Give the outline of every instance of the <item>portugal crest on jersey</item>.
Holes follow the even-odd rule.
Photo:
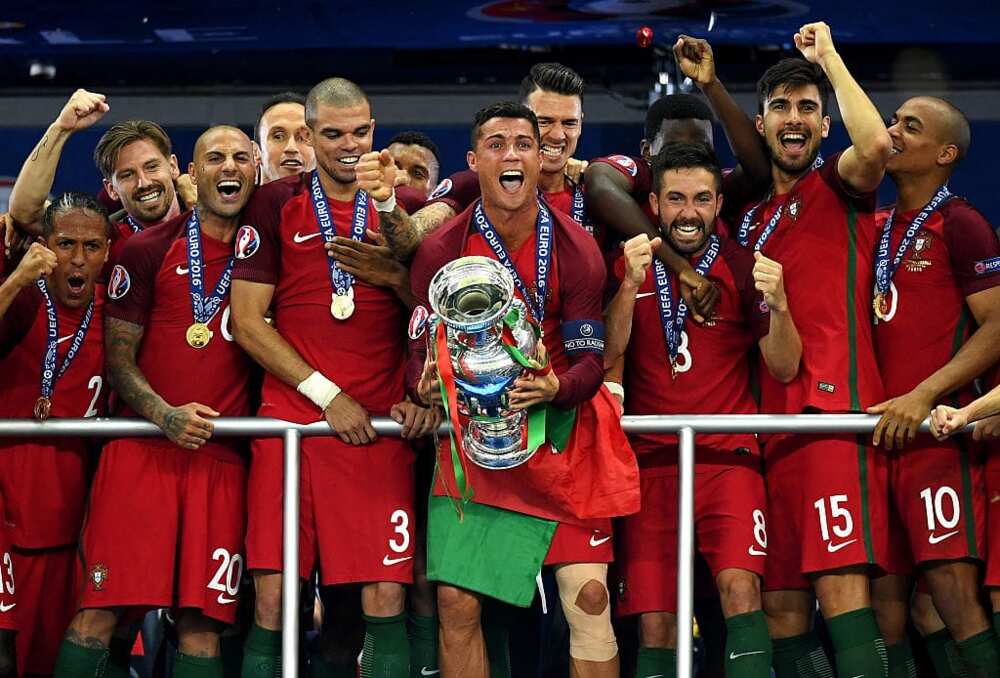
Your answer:
[[[237,233],[235,241],[235,250],[234,254],[237,259],[247,259],[253,256],[258,250],[260,246],[260,237],[256,229],[248,225],[242,225]]]
[[[932,262],[925,256],[930,249],[933,241],[933,235],[928,233],[915,238],[909,255],[905,261],[904,265],[907,271],[917,273],[921,272],[932,265]]]
[[[125,296],[128,292],[130,288],[130,277],[126,269],[121,265],[116,265],[112,271],[107,287],[108,296],[113,300],[118,300]]]
[[[791,200],[788,206],[788,214],[793,221],[796,221],[802,209],[802,202],[801,197],[797,193]]]
[[[96,563],[90,570],[89,579],[93,586],[93,591],[101,591],[107,580],[109,571],[108,568],[101,563]]]

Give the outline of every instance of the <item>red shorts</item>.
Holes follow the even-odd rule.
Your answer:
[[[889,460],[886,452],[870,446],[865,435],[826,435],[782,434],[771,437],[765,449],[765,477],[768,515],[780,521],[780,528],[771,532],[764,581],[766,590],[810,589],[808,574],[862,564],[885,567],[888,549],[888,487]]]
[[[550,547],[543,564],[550,565],[573,563],[608,563],[614,560],[613,528],[611,519],[596,520],[592,526],[586,527],[564,523],[558,523]]]
[[[930,561],[970,558],[985,559],[986,505],[983,448],[972,440],[953,440],[938,442],[927,433],[918,437],[915,445],[891,456],[890,463],[890,493],[892,505],[903,531],[889,533],[894,535],[890,545],[891,558],[886,570],[895,574],[912,574],[912,569],[904,569],[907,562],[919,564]],[[905,555],[897,552],[906,549]]]
[[[81,575],[76,544],[52,549],[24,550],[14,548],[13,553],[14,570],[17,575],[17,591],[20,629],[16,639],[18,666],[22,673],[49,675],[53,673],[60,644],[77,608]]]
[[[408,443],[400,439],[382,436],[370,445],[352,446],[331,436],[304,438],[301,444],[299,550],[300,578],[309,577],[318,556],[321,585],[365,582],[412,582],[414,547],[414,454]],[[247,542],[248,564],[252,570],[282,571],[283,446],[281,439],[254,440],[248,497],[249,515]]]
[[[94,481],[82,540],[83,582],[81,608],[107,608],[119,606],[143,608],[175,607],[200,609],[206,616],[232,624],[243,567],[242,550],[246,511],[246,467],[242,459],[228,447],[210,443],[196,452],[186,451],[165,440],[123,439],[109,442],[102,452]]]
[[[987,520],[989,548],[987,552],[988,557],[984,585],[991,587],[1000,587],[1000,441],[989,441],[985,467],[985,482],[988,513]]]
[[[642,510],[638,513],[624,518],[619,524],[619,602],[616,612],[621,616],[657,611],[676,612],[677,552],[677,509],[678,483],[677,468],[668,466],[641,469]],[[763,479],[759,471],[759,456],[735,458],[747,462],[726,466],[698,464],[695,476],[695,526],[698,551],[703,555],[714,578],[724,569],[736,568],[762,574],[768,545],[765,518],[766,502]]]
[[[19,578],[15,583],[15,568],[13,552],[9,538],[2,495],[0,495],[0,630],[19,630],[16,607],[20,597],[17,593],[20,582]]]

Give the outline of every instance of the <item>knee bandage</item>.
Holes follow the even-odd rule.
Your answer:
[[[555,572],[561,604],[570,630],[570,655],[577,660],[603,662],[613,659],[618,654],[618,647],[611,623],[610,602],[607,586],[607,564],[599,563],[581,563],[559,566]],[[604,588],[605,603],[602,610],[596,614],[589,613],[577,605],[577,600],[585,585],[592,580]]]

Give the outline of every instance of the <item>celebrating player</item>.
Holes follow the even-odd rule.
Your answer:
[[[483,199],[427,238],[421,245],[411,271],[414,295],[426,305],[430,279],[445,263],[466,254],[493,257],[503,262],[517,283],[518,294],[543,328],[544,351],[553,369],[519,379],[509,397],[512,408],[548,407],[577,413],[573,439],[558,456],[542,449],[526,463],[513,469],[484,471],[470,464],[465,476],[453,462],[447,440],[439,453],[437,479],[428,514],[428,578],[439,582],[438,605],[441,623],[440,664],[443,677],[487,677],[486,653],[480,623],[483,595],[526,607],[532,599],[539,565],[554,564],[563,609],[569,625],[572,671],[579,676],[618,676],[617,644],[610,622],[606,564],[612,559],[610,517],[635,512],[638,498],[637,475],[631,451],[615,423],[616,415],[609,393],[600,389],[603,324],[600,317],[605,271],[595,242],[570,217],[548,207],[536,194],[543,156],[535,113],[521,103],[503,102],[484,108],[476,114],[469,164],[478,174]],[[425,345],[422,338],[413,341],[408,381],[426,403],[437,390],[435,369],[424,361]],[[493,675],[508,675],[509,667],[491,667]],[[497,563],[503,563],[504,577],[496,577]],[[463,503],[458,512],[452,502],[457,497]],[[389,195],[387,182],[377,189]]]
[[[426,199],[437,184],[440,171],[440,153],[438,147],[427,135],[417,131],[405,131],[395,135],[389,142],[387,148],[395,163],[397,169],[395,185],[405,185],[419,192]]]
[[[260,150],[261,165],[260,172],[260,183],[264,184],[282,178],[313,170],[315,166],[315,157],[313,149],[305,140],[305,99],[302,95],[291,92],[282,92],[271,97],[263,104],[254,129],[254,141]]]
[[[735,242],[715,233],[715,223],[722,205],[721,174],[712,152],[705,145],[670,143],[654,158],[651,209],[659,218],[661,237],[719,287],[721,296],[711,320],[703,324],[686,323],[689,308],[678,300],[677,277],[652,253],[659,243],[642,234],[630,239],[614,268],[618,290],[607,311],[608,338],[606,359],[617,363],[609,375],[614,382],[621,382],[619,357],[626,347],[624,391],[615,383],[630,415],[701,413],[756,414],[757,406],[751,394],[748,354],[758,344],[768,370],[782,383],[796,376],[802,347],[789,311],[780,264],[740,248]],[[695,513],[699,544],[718,586],[727,627],[726,676],[767,678],[770,674],[771,644],[761,604],[760,583],[767,546],[764,485],[755,435],[700,435],[697,449]],[[636,676],[676,673],[676,512],[677,476],[676,437],[645,434],[631,437],[642,471],[642,512],[622,519],[619,555],[619,615],[640,614],[641,643]]]
[[[111,441],[103,450],[91,494],[81,553],[86,579],[80,605],[59,652],[57,676],[93,676],[104,661],[113,628],[124,609],[175,607],[179,646],[174,675],[197,676],[222,669],[219,648],[219,630],[234,619],[238,586],[242,572],[246,469],[236,441],[213,441],[211,416],[247,416],[251,363],[232,337],[227,317],[233,246],[241,212],[253,188],[255,170],[252,143],[239,129],[220,125],[199,136],[189,171],[199,192],[196,208],[130,239],[110,277],[105,338],[108,374],[127,415],[139,415],[157,424],[169,440],[124,438]],[[135,523],[150,526],[152,532],[133,530]]]
[[[318,556],[321,585],[359,584],[367,631],[361,671],[392,678],[407,678],[409,669],[403,586],[412,580],[413,454],[405,440],[376,437],[369,418],[390,415],[404,425],[404,434],[409,438],[427,432],[437,424],[432,412],[404,400],[403,381],[405,354],[403,307],[390,290],[363,282],[340,267],[323,249],[336,236],[363,241],[368,229],[377,229],[375,211],[383,207],[358,188],[355,170],[359,157],[371,149],[374,122],[366,94],[351,81],[333,77],[314,86],[306,102],[307,139],[316,153],[316,171],[276,181],[259,189],[244,215],[248,224],[237,241],[234,292],[234,327],[238,341],[267,371],[259,414],[304,423],[325,419],[338,436],[307,439],[302,444],[301,571],[282,574],[281,482],[284,459],[280,440],[254,440],[249,488],[248,565],[253,572],[257,592],[255,622],[246,645],[245,662],[266,676],[280,664],[281,576],[308,577]],[[275,328],[264,321],[268,309],[273,307]]]
[[[103,331],[104,289],[96,283],[108,256],[109,224],[105,210],[91,197],[80,193],[66,193],[47,207],[41,221],[44,243],[33,243],[10,276],[0,286],[0,370],[4,375],[4,387],[0,392],[0,417],[92,417],[102,413],[105,400]],[[87,442],[78,438],[4,438],[0,443],[0,505],[4,514],[0,524],[0,629],[17,628],[17,652],[21,674],[51,675],[62,636],[75,612],[78,594],[76,548],[85,503],[89,462]],[[13,640],[5,630],[0,635],[0,676],[13,676]]]
[[[855,412],[885,399],[873,349],[870,321],[875,194],[892,146],[878,112],[847,70],[834,46],[829,27],[819,22],[803,26],[793,39],[805,59],[785,59],[767,70],[758,83],[759,112],[755,123],[771,155],[772,187],[765,199],[745,212],[735,236],[739,243],[782,263],[788,298],[804,348],[797,378],[785,385],[762,370],[762,412],[800,413],[804,411]],[[763,600],[774,649],[774,668],[778,678],[801,674],[808,665],[821,674],[831,669],[815,635],[810,630],[814,607],[810,589],[814,589],[832,639],[839,676],[885,676],[885,650],[871,607],[868,582],[869,566],[884,564],[887,545],[887,457],[855,435],[773,435],[765,444],[764,461],[769,516],[782,517],[784,524],[770,533]],[[853,146],[823,162],[819,160],[820,141],[828,134],[827,91],[831,83]]]
[[[889,131],[893,149],[886,168],[897,189],[897,204],[876,216],[880,231],[875,257],[875,340],[878,362],[889,400],[868,409],[882,415],[872,441],[893,451],[890,475],[891,500],[909,539],[893,539],[890,573],[912,576],[914,563],[928,587],[933,606],[919,592],[913,623],[925,637],[936,666],[947,666],[947,646],[953,638],[960,656],[974,675],[996,675],[999,658],[995,631],[980,603],[979,563],[986,555],[987,502],[983,482],[984,448],[961,437],[940,442],[916,430],[936,404],[944,402],[959,408],[976,398],[972,381],[995,364],[1000,355],[1000,269],[992,269],[985,263],[1000,257],[1000,246],[990,224],[964,199],[949,192],[948,183],[957,164],[967,155],[970,143],[969,124],[961,112],[945,100],[919,96],[905,101],[893,116]],[[887,609],[906,610],[912,582],[888,576],[875,582],[876,600],[883,600],[897,590],[896,605],[878,605],[891,666],[913,661],[905,637],[905,613],[889,619]],[[1000,586],[1000,558],[991,558],[985,585]],[[932,610],[928,620],[921,610]]]

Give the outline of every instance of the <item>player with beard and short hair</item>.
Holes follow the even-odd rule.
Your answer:
[[[397,168],[396,185],[405,185],[421,193],[426,199],[438,182],[440,170],[440,153],[436,144],[424,133],[417,131],[405,131],[395,135],[388,143],[387,149],[394,159]]]
[[[660,224],[660,236],[650,241],[644,233],[629,240],[613,267],[617,290],[607,310],[606,373],[629,415],[704,414],[756,414],[758,410],[751,392],[750,356],[758,347],[769,372],[783,383],[794,379],[802,350],[784,291],[781,265],[758,254],[753,255],[714,230],[722,205],[722,177],[713,153],[703,144],[668,143],[653,160],[650,205]],[[700,435],[697,449],[695,512],[698,547],[708,562],[720,594],[727,627],[726,676],[767,678],[770,674],[771,645],[761,604],[760,583],[766,555],[765,492],[755,435]],[[676,673],[677,448],[675,435],[639,434],[630,437],[641,467],[642,511],[620,521],[618,614],[640,614],[640,646],[636,676]],[[721,289],[721,297],[711,321],[702,324],[686,323],[688,310],[677,292],[678,277],[652,256],[661,238]]]
[[[248,416],[251,363],[233,339],[228,321],[229,283],[240,214],[253,189],[255,167],[252,143],[237,127],[217,126],[199,136],[189,170],[198,190],[197,207],[129,239],[109,280],[105,336],[108,375],[127,415],[138,415],[157,424],[168,439],[120,438],[110,441],[102,451],[91,492],[80,554],[85,579],[79,609],[60,648],[55,675],[62,677],[94,676],[106,659],[112,631],[118,618],[153,608],[174,607],[179,644],[174,666],[176,676],[218,675],[223,670],[218,646],[220,629],[234,620],[239,579],[242,575],[246,469],[239,440],[212,441],[212,416]],[[152,530],[135,531],[134,524],[153,526]]]
[[[248,353],[266,369],[259,414],[301,423],[325,420],[337,435],[302,440],[301,569],[283,573],[281,516],[283,457],[281,440],[255,439],[249,484],[248,564],[257,588],[255,620],[247,641],[244,664],[256,672],[243,675],[272,676],[280,666],[281,588],[282,576],[308,577],[318,559],[321,586],[358,586],[367,630],[360,664],[364,674],[408,678],[410,660],[406,626],[404,585],[412,582],[413,454],[408,442],[395,437],[377,437],[370,423],[371,416],[391,416],[404,425],[404,437],[421,436],[436,426],[435,414],[404,399],[405,338],[401,332],[405,310],[391,290],[363,282],[326,255],[323,244],[337,237],[359,241],[376,228],[378,204],[359,188],[355,172],[360,157],[371,149],[375,123],[368,98],[355,83],[335,77],[316,84],[306,102],[307,139],[316,152],[317,170],[260,187],[244,213],[246,240],[238,242],[233,291],[235,336]],[[329,643],[336,640],[327,612],[323,640],[325,660],[330,662]],[[269,309],[273,309],[274,327],[264,320]]]
[[[551,367],[517,379],[509,396],[510,407],[545,413],[546,431],[559,440],[559,416],[574,415],[563,441],[546,443],[527,462],[515,468],[486,471],[471,463],[461,474],[447,440],[438,451],[438,468],[428,512],[428,579],[438,582],[441,673],[446,678],[484,678],[498,662],[490,655],[489,666],[481,626],[484,596],[525,607],[533,600],[538,569],[543,563],[554,565],[561,603],[570,629],[571,673],[580,676],[618,676],[618,658],[606,582],[608,562],[612,559],[611,518],[638,510],[638,476],[634,457],[618,425],[613,397],[601,387],[603,336],[601,313],[605,267],[595,242],[573,219],[549,207],[538,196],[538,178],[542,164],[541,137],[534,112],[519,102],[499,102],[477,112],[467,160],[478,176],[483,198],[422,241],[412,267],[413,295],[427,305],[429,281],[441,266],[461,256],[486,256],[502,260],[517,283],[517,293],[542,328],[541,361]],[[426,402],[441,402],[436,368],[427,356],[423,327],[414,327],[407,381],[415,396]],[[383,177],[369,179],[374,196],[391,196],[391,183]],[[552,454],[549,445],[560,448],[561,454]]]
[[[979,569],[986,556],[987,503],[983,477],[989,486],[991,457],[980,443],[960,438],[939,442],[930,435],[916,433],[919,426],[938,402],[961,408],[976,399],[973,380],[991,369],[1000,357],[1000,271],[983,264],[1000,256],[1000,246],[990,224],[968,201],[947,190],[953,171],[970,150],[970,126],[961,111],[942,99],[920,96],[905,101],[894,114],[888,130],[893,146],[886,170],[897,188],[897,204],[878,212],[879,237],[875,258],[875,346],[888,400],[868,409],[882,415],[872,440],[892,451],[889,483],[893,507],[908,540],[893,540],[888,576],[874,581],[875,605],[888,647],[890,671],[901,675],[913,661],[905,636],[906,613],[914,575],[919,574],[929,592],[916,592],[913,621],[925,639],[936,667],[948,667],[949,640],[973,675],[997,675],[998,652],[996,632],[980,602]],[[1000,586],[1000,559],[989,558],[985,586]]]
[[[112,125],[100,139],[94,151],[95,164],[102,175],[104,188],[113,201],[120,201],[126,212],[120,222],[113,222],[109,270],[116,260],[127,239],[143,229],[176,217],[181,210],[174,184],[179,176],[176,156],[172,155],[170,139],[160,126],[150,121],[132,120]],[[105,96],[79,89],[71,97],[23,164],[10,196],[10,213],[20,228],[33,235],[39,234],[39,222],[52,186],[63,148],[72,135],[97,123],[110,109]]]
[[[282,92],[272,96],[263,104],[254,128],[254,142],[260,150],[261,165],[260,172],[260,183],[264,184],[282,178],[313,170],[315,166],[315,158],[313,150],[305,140],[305,97],[295,92]]]
[[[805,24],[793,38],[804,59],[785,59],[768,69],[758,82],[759,112],[755,124],[772,157],[772,187],[765,199],[746,210],[735,234],[739,243],[782,263],[790,307],[804,348],[797,378],[785,385],[761,369],[761,410],[766,413],[857,412],[884,399],[870,324],[875,194],[891,150],[891,140],[876,108],[851,76],[835,48],[826,23]],[[811,628],[815,594],[832,640],[838,675],[874,678],[886,676],[886,650],[871,607],[869,572],[885,563],[888,540],[887,454],[869,446],[866,436],[849,434],[816,435],[792,433],[769,436],[763,449],[769,515],[785,522],[769,535],[763,602],[773,643],[776,677],[831,673],[828,660]],[[826,105],[831,86],[853,145],[823,161],[818,160],[821,140],[828,134],[830,121]]]
[[[4,375],[4,387],[0,392],[0,416],[7,418],[94,417],[105,413],[103,326],[104,288],[96,282],[107,258],[110,227],[104,209],[89,195],[69,192],[54,199],[40,220],[44,241],[32,243],[14,271],[0,285],[0,370]],[[50,675],[63,632],[75,613],[78,593],[76,547],[85,508],[90,448],[86,438],[28,438],[0,440],[0,585],[0,629],[17,628],[16,646],[20,672],[13,671],[14,643],[9,631],[0,631],[0,676],[31,674]],[[50,364],[55,375],[48,379],[43,372]]]
[[[555,209],[569,215],[580,225],[587,223],[582,185],[570,178],[568,166],[581,135],[583,122],[582,101],[585,83],[573,69],[558,63],[541,63],[533,66],[522,82],[519,93],[520,100],[536,114],[542,139],[543,160],[538,186],[547,203]],[[481,196],[480,183],[474,170],[468,169],[456,173],[443,180],[430,195],[427,204],[411,215],[405,210],[394,210],[381,217],[387,242],[401,261],[409,259],[425,236],[467,208]],[[389,154],[384,152],[363,157],[358,170],[364,176],[369,173],[379,181],[395,182],[396,169]]]

